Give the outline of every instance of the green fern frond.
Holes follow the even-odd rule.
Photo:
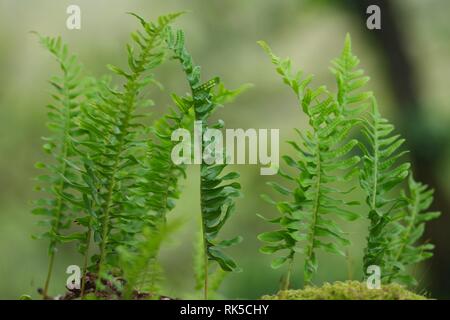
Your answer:
[[[425,228],[425,223],[439,217],[441,213],[428,211],[432,203],[434,190],[427,187],[427,185],[415,181],[411,174],[408,180],[408,194],[405,193],[401,194],[406,204],[396,218],[394,224],[394,231],[390,234],[386,269],[388,270],[387,275],[387,282],[397,281],[403,284],[416,286],[417,282],[412,275],[408,274],[407,267],[416,264],[432,257],[432,251],[434,246],[429,242],[419,244],[419,240],[423,235]]]
[[[360,113],[365,106],[363,103],[367,101],[372,95],[372,92],[358,90],[366,85],[370,78],[364,75],[364,71],[361,69],[356,69],[361,61],[352,53],[351,44],[351,39],[349,34],[346,35],[344,48],[340,56],[332,61],[331,71],[335,75],[338,89],[336,99],[339,106],[340,110],[346,114],[352,114],[356,115]]]
[[[224,84],[221,81],[215,88],[214,95],[213,93],[214,104],[221,106],[225,105],[225,104],[233,102],[236,98],[245,92],[249,89],[253,87],[253,85],[249,83],[242,85],[236,89],[232,89],[232,90],[226,88]]]
[[[277,73],[282,77],[284,83],[290,87],[294,92],[299,102],[301,107],[303,107],[301,103],[305,90],[312,80],[314,76],[310,75],[304,76],[304,72],[300,70],[295,73],[292,69],[292,61],[288,58],[282,59],[274,54],[272,50],[266,42],[262,41],[256,42],[261,46],[264,51],[268,54],[276,68]],[[305,109],[302,110],[306,113]]]
[[[217,164],[209,165],[202,162],[201,167],[201,207],[202,229],[205,258],[204,266],[205,270],[205,296],[207,300],[208,280],[208,260],[217,262],[224,271],[235,271],[239,270],[235,262],[225,254],[222,250],[240,242],[241,237],[220,241],[216,240],[219,232],[233,213],[235,206],[233,198],[240,196],[240,184],[236,182],[226,182],[235,179],[239,176],[236,172],[220,175],[227,165]],[[225,95],[230,96],[231,91],[225,91],[219,87],[219,96],[213,90],[221,81],[216,77],[204,83],[201,82],[200,67],[194,64],[191,56],[184,45],[184,33],[180,30],[175,31],[171,30],[167,34],[167,44],[174,54],[174,58],[180,62],[185,73],[191,90],[191,101],[187,104],[193,108],[196,121],[201,121],[204,133],[208,128],[208,119],[218,106],[217,102],[226,102]],[[224,125],[220,122],[213,127],[218,128]],[[203,144],[202,155],[207,145]]]
[[[92,257],[101,275],[99,279],[108,271],[108,265],[114,265],[117,258],[115,248],[119,246],[134,247],[136,240],[136,235],[147,225],[152,223],[153,216],[148,214],[150,209],[149,192],[142,192],[142,164],[146,161],[148,148],[145,138],[147,130],[143,123],[145,116],[139,110],[152,102],[141,93],[149,84],[157,83],[150,72],[163,62],[165,54],[164,37],[168,24],[178,16],[174,14],[160,19],[158,23],[149,22],[139,19],[143,30],[132,34],[133,45],[127,45],[129,70],[126,71],[116,66],[108,66],[111,71],[124,78],[125,82],[122,89],[118,89],[106,83],[100,83],[97,102],[85,109],[80,124],[89,137],[89,143],[84,145],[87,149],[88,160],[99,184],[96,193],[89,195],[95,204],[95,220],[92,225],[95,242],[100,245],[100,255]]]
[[[157,296],[160,292],[159,284],[162,278],[162,273],[161,268],[157,261],[157,257],[162,243],[168,239],[181,225],[179,221],[170,223],[160,222],[157,226],[149,227],[145,227],[140,235],[140,238],[135,248],[121,247],[116,248],[119,254],[119,265],[123,273],[125,284],[122,293],[123,299],[133,299],[133,292],[145,292],[149,293],[153,296]]]
[[[152,127],[152,136],[148,143],[148,152],[137,184],[137,188],[136,192],[137,198],[144,198],[145,202],[144,206],[154,221],[165,221],[167,213],[175,207],[175,200],[179,198],[180,191],[178,185],[179,179],[186,176],[185,165],[175,165],[171,157],[172,151],[177,142],[171,140],[171,136],[173,131],[180,128],[187,128],[193,121],[193,116],[187,111],[178,106],[178,112],[173,109],[169,110],[168,114],[156,121]],[[179,97],[174,97],[175,102],[181,100]]]
[[[388,225],[392,219],[394,212],[402,205],[402,201],[396,198],[388,198],[388,192],[399,184],[409,175],[410,164],[407,162],[397,165],[398,160],[407,152],[398,150],[405,140],[401,139],[399,135],[391,135],[395,127],[381,116],[375,99],[373,97],[372,102],[372,109],[369,115],[369,120],[365,122],[362,132],[367,140],[367,146],[361,143],[361,148],[363,152],[363,167],[360,176],[360,182],[362,189],[366,192],[367,196],[366,201],[370,211],[368,216],[370,223],[368,241],[364,257],[364,271],[371,265],[376,265],[384,270],[386,257],[385,254],[388,249],[389,243],[389,230]]]
[[[49,265],[47,277],[43,291],[46,298],[51,277],[56,249],[57,245],[68,240],[60,231],[70,228],[74,213],[78,211],[81,206],[79,194],[74,194],[73,186],[79,185],[79,174],[68,164],[77,154],[74,138],[80,134],[77,122],[80,112],[80,107],[83,102],[82,96],[84,88],[81,75],[82,67],[76,56],[69,53],[67,45],[63,43],[60,37],[56,38],[39,36],[40,42],[53,56],[58,63],[63,76],[51,78],[50,83],[55,91],[52,95],[54,102],[48,106],[48,117],[50,121],[47,125],[52,135],[43,139],[46,141],[42,149],[54,159],[54,164],[37,163],[35,167],[44,169],[48,172],[35,178],[39,182],[38,190],[46,191],[50,197],[40,199],[35,202],[35,208],[32,213],[45,218],[40,224],[47,226],[50,230],[36,237],[46,239],[50,242],[48,251],[49,255]]]
[[[312,77],[308,76],[301,82],[301,71],[292,76],[291,63],[289,59],[282,60],[275,55],[266,44],[262,43],[263,48],[268,53],[285,83],[292,88],[304,113],[309,117],[309,123],[312,130],[300,133],[300,142],[290,141],[296,152],[296,160],[288,156],[283,157],[287,165],[298,171],[297,176],[291,176],[281,171],[279,175],[295,185],[292,189],[275,183],[270,183],[273,189],[290,200],[278,202],[268,199],[270,203],[275,204],[281,216],[268,222],[281,226],[280,230],[260,234],[259,239],[270,244],[261,248],[261,252],[271,254],[281,250],[286,252],[282,257],[275,259],[272,263],[272,267],[277,268],[287,262],[291,265],[296,252],[301,252],[305,256],[304,275],[304,280],[310,284],[318,266],[316,254],[317,248],[336,254],[345,255],[341,248],[349,244],[346,235],[336,223],[328,217],[331,213],[350,222],[356,219],[360,216],[348,208],[358,203],[343,201],[343,194],[348,193],[333,186],[336,182],[349,180],[354,174],[359,160],[359,156],[350,156],[350,153],[359,142],[354,139],[348,139],[349,131],[359,122],[344,116],[337,103],[324,86],[313,90],[308,87]]]

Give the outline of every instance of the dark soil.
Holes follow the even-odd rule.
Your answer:
[[[96,274],[92,273],[87,273],[84,294],[84,299],[89,300],[119,300],[123,299],[122,294],[118,287],[125,285],[125,280],[122,278],[115,278],[114,281],[102,280],[103,287],[101,290],[97,290],[96,286],[97,278]],[[73,300],[82,299],[81,294],[81,289],[67,289],[68,291],[64,294],[53,297],[49,296],[43,298],[46,300]],[[135,291],[133,291],[132,300],[177,300],[166,296],[156,295],[146,292]],[[40,287],[37,292],[42,295],[43,291]]]

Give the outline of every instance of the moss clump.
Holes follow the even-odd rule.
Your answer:
[[[267,295],[262,297],[263,300],[426,300],[426,297],[416,294],[397,284],[382,285],[380,289],[368,289],[366,283],[357,281],[346,281],[342,282],[326,283],[321,287],[306,286],[304,289],[298,290],[291,290],[281,291],[275,295]]]

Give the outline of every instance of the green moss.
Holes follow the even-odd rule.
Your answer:
[[[298,290],[291,290],[281,291],[274,295],[267,295],[262,297],[263,300],[425,300],[427,297],[416,294],[397,284],[382,285],[380,289],[368,289],[366,283],[357,281],[346,281],[342,282],[326,283],[321,287],[306,286],[304,289]]]

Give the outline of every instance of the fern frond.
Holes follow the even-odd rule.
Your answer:
[[[307,87],[313,77],[307,76],[304,81],[300,81],[302,72],[297,72],[296,76],[292,76],[291,63],[289,59],[282,60],[275,55],[264,42],[263,47],[268,53],[285,83],[292,88],[304,113],[309,117],[309,122],[312,130],[304,134],[299,132],[301,138],[300,142],[289,141],[296,151],[297,159],[293,159],[287,155],[283,157],[287,165],[299,171],[295,178],[280,171],[280,175],[295,186],[291,189],[274,183],[270,183],[276,191],[282,195],[287,196],[289,200],[278,202],[268,199],[275,205],[281,214],[280,218],[268,221],[280,225],[282,229],[259,235],[259,239],[270,244],[260,249],[264,253],[274,253],[281,250],[288,252],[281,257],[276,259],[272,263],[272,267],[277,268],[287,262],[291,265],[295,252],[301,252],[305,255],[304,280],[310,284],[318,266],[315,250],[320,249],[345,256],[340,247],[350,244],[345,234],[335,222],[326,216],[330,214],[334,214],[346,220],[352,221],[358,218],[358,214],[351,211],[348,207],[357,203],[344,201],[341,196],[346,192],[333,187],[333,183],[350,179],[356,170],[356,166],[360,159],[356,156],[350,156],[350,153],[358,143],[356,139],[347,140],[351,128],[359,121],[346,118],[341,111],[338,104],[323,86],[313,90]]]
[[[34,214],[45,217],[41,224],[47,226],[50,230],[36,237],[47,239],[49,243],[49,264],[48,273],[43,292],[46,298],[51,277],[56,249],[57,245],[69,239],[62,235],[61,231],[70,227],[74,213],[80,210],[81,205],[79,193],[74,193],[73,186],[79,186],[79,174],[68,164],[76,155],[76,145],[73,138],[80,134],[79,129],[76,123],[80,113],[80,106],[83,102],[82,95],[84,88],[81,75],[82,67],[76,56],[69,53],[67,45],[62,42],[61,38],[40,37],[40,42],[53,56],[58,61],[62,76],[52,78],[50,82],[56,92],[52,95],[54,102],[48,106],[49,110],[48,117],[50,121],[47,125],[51,132],[51,136],[44,138],[46,142],[43,147],[44,151],[52,156],[54,164],[37,163],[35,167],[45,169],[47,173],[36,178],[39,184],[38,189],[47,192],[50,197],[40,199],[35,202]]]
[[[144,227],[135,248],[119,246],[117,250],[119,254],[119,265],[122,271],[125,282],[122,294],[123,299],[132,299],[134,292],[145,292],[150,293],[153,297],[157,296],[160,292],[159,284],[161,280],[161,268],[157,261],[157,258],[162,242],[167,240],[180,226],[180,222],[176,221],[171,223],[159,222],[158,226],[148,227]]]
[[[312,80],[314,76],[310,75],[304,76],[304,72],[300,70],[295,73],[292,69],[292,61],[288,58],[282,59],[274,54],[272,50],[266,42],[262,41],[257,42],[268,55],[271,59],[273,65],[275,65],[277,73],[282,77],[284,83],[290,87],[295,93],[299,103],[302,108],[301,101],[305,90]],[[305,109],[302,110],[306,113]]]
[[[114,265],[117,258],[115,248],[119,246],[125,246],[134,247],[136,240],[136,236],[144,226],[151,223],[152,215],[148,214],[150,204],[148,199],[151,195],[147,192],[142,192],[142,164],[147,161],[147,144],[144,138],[147,132],[143,122],[144,115],[138,110],[152,102],[140,92],[150,84],[156,83],[154,77],[149,72],[162,63],[165,55],[164,37],[168,24],[177,16],[176,14],[160,18],[157,23],[149,22],[139,19],[143,30],[132,34],[133,45],[127,45],[129,70],[126,71],[116,66],[108,66],[111,71],[124,78],[125,82],[122,89],[118,89],[106,83],[100,83],[99,101],[84,110],[81,126],[90,138],[89,143],[84,145],[87,149],[87,154],[99,183],[96,194],[91,194],[91,198],[97,201],[96,205],[95,220],[92,226],[94,233],[94,239],[100,246],[100,255],[92,257],[102,277],[108,269],[107,265]]]
[[[191,115],[180,108],[181,112],[170,109],[168,114],[156,121],[152,127],[153,134],[148,143],[148,153],[139,170],[139,177],[133,190],[132,196],[130,196],[129,201],[139,203],[142,207],[145,219],[145,228],[157,233],[159,229],[164,228],[166,223],[166,214],[175,207],[175,200],[179,198],[180,191],[178,185],[179,179],[186,176],[185,165],[175,165],[171,158],[171,153],[176,142],[171,140],[171,135],[173,131],[179,128],[188,127],[192,120]],[[155,294],[158,288],[152,284],[156,283],[159,266],[156,261],[159,250],[158,246],[152,249],[152,256],[146,255],[147,264],[145,268],[147,274],[146,289]],[[130,247],[129,252],[134,251]],[[140,233],[135,235],[139,238]],[[155,243],[154,246],[158,245],[160,243]],[[142,256],[142,253],[136,252]]]
[[[441,213],[428,211],[432,203],[434,190],[427,187],[427,185],[415,181],[411,174],[408,180],[408,194],[403,192],[402,197],[406,204],[402,209],[399,215],[395,220],[394,225],[394,231],[390,234],[387,260],[386,267],[388,271],[386,275],[388,282],[397,281],[406,285],[416,285],[417,282],[412,275],[408,274],[407,267],[416,264],[432,257],[432,251],[434,247],[431,243],[418,243],[425,230],[425,223],[439,217]]]
[[[173,99],[179,110],[169,109],[168,113],[155,122],[151,128],[151,139],[149,139],[147,148],[147,154],[138,173],[137,181],[133,191],[133,196],[130,196],[129,201],[140,203],[146,213],[146,224],[145,228],[157,234],[161,228],[166,229],[166,214],[175,207],[175,200],[179,198],[180,191],[178,184],[180,178],[186,176],[185,165],[175,165],[171,157],[172,151],[177,142],[171,140],[172,131],[181,128],[189,128],[193,121],[193,116],[183,104],[184,99],[173,94]],[[143,287],[154,295],[159,291],[157,285],[160,272],[158,271],[160,267],[157,262],[160,242],[153,243],[151,252],[142,253],[137,250],[136,254],[140,256],[141,265],[136,270],[146,270],[145,274],[139,278],[145,278],[145,282],[141,280],[139,286],[142,291]],[[128,290],[135,285],[127,285]],[[142,265],[147,260],[147,265]],[[129,249],[130,252],[134,250]]]
[[[240,196],[240,184],[236,182],[227,183],[227,181],[236,179],[239,175],[235,172],[231,172],[225,175],[220,175],[227,165],[217,164],[208,165],[202,161],[201,168],[201,211],[203,240],[205,255],[205,282],[204,287],[206,300],[208,287],[208,260],[217,262],[224,271],[235,271],[239,270],[235,262],[225,254],[222,250],[240,242],[241,237],[220,241],[216,240],[219,232],[233,213],[235,206],[233,198]],[[204,133],[208,128],[208,119],[218,106],[217,102],[223,102],[227,99],[217,98],[225,94],[218,96],[213,90],[220,82],[219,78],[214,78],[204,83],[201,82],[200,67],[194,64],[191,56],[184,45],[184,33],[180,30],[175,31],[169,30],[166,41],[168,46],[174,53],[174,58],[180,62],[185,73],[191,90],[191,100],[188,104],[193,108],[196,122],[201,120]],[[228,96],[231,92],[219,88],[219,92],[226,92]],[[213,127],[222,127],[223,123],[219,123]],[[202,154],[208,146],[203,144]]]
[[[370,78],[364,75],[364,71],[361,69],[357,69],[360,61],[352,52],[351,45],[351,39],[349,34],[346,35],[344,48],[340,56],[332,61],[331,71],[335,75],[338,89],[336,99],[339,107],[342,112],[346,114],[351,114],[358,115],[366,105],[361,104],[366,101],[372,96],[372,92],[358,90],[366,85]]]
[[[369,115],[369,120],[365,122],[362,132],[367,139],[367,146],[361,144],[361,148],[363,152],[363,166],[360,177],[360,182],[362,189],[366,192],[367,196],[366,201],[370,211],[368,216],[370,223],[368,241],[364,257],[364,271],[371,265],[376,265],[384,270],[386,258],[385,254],[388,249],[389,243],[389,228],[386,227],[390,222],[396,209],[402,205],[399,199],[388,197],[388,192],[392,189],[400,184],[407,176],[411,165],[407,162],[397,165],[398,160],[407,152],[398,150],[405,140],[401,139],[399,135],[393,135],[394,126],[381,116],[375,99],[373,97],[372,102],[372,109]]]
[[[145,207],[155,219],[165,221],[166,213],[173,209],[175,205],[174,201],[179,198],[179,189],[178,184],[179,178],[186,176],[185,165],[175,165],[171,157],[172,151],[177,142],[171,140],[171,135],[174,130],[181,128],[188,128],[193,121],[193,116],[187,111],[178,106],[179,112],[170,109],[167,115],[156,121],[152,127],[152,137],[148,143],[148,153],[142,172],[141,178],[138,183],[138,188],[137,193],[138,197],[145,197]],[[174,97],[174,101],[181,101],[180,97]]]

